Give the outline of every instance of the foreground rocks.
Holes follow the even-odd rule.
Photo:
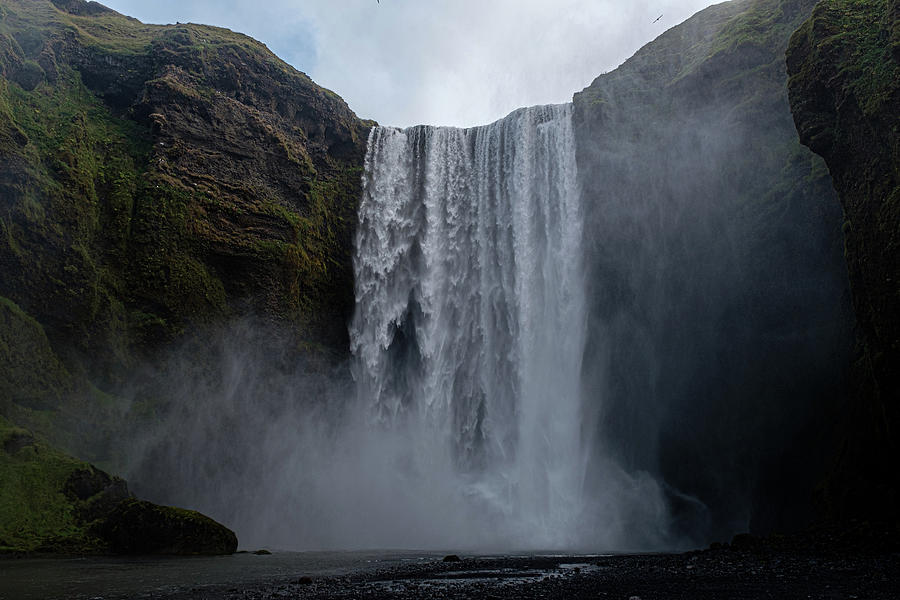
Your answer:
[[[199,588],[169,595],[168,599],[249,600],[342,598],[366,599],[370,598],[419,599],[444,598],[537,598],[552,599],[597,598],[650,600],[664,598],[707,599],[804,598],[896,598],[896,590],[900,588],[900,554],[887,552],[872,554],[842,552],[815,547],[808,550],[776,549],[758,542],[753,549],[740,544],[705,551],[674,555],[659,555],[485,558],[464,558],[461,562],[448,564],[438,560],[353,576],[316,578],[303,577],[241,589],[231,586]]]
[[[109,544],[112,551],[119,554],[218,555],[235,553],[238,543],[235,533],[210,518],[195,511],[157,505],[144,501],[129,499],[119,503],[104,520],[99,532]]]

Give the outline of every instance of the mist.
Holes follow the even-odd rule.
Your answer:
[[[277,335],[259,320],[247,319],[210,332],[168,354],[167,362],[139,376],[141,394],[134,393],[134,412],[139,414],[150,390],[166,397],[168,404],[136,417],[128,438],[129,453],[123,471],[133,492],[149,500],[199,510],[238,532],[241,549],[316,550],[404,549],[485,552],[542,550],[655,549],[666,547],[664,530],[655,530],[666,511],[652,478],[632,476],[611,461],[599,468],[606,492],[595,497],[576,516],[578,529],[546,529],[491,493],[477,476],[460,470],[454,448],[435,438],[435,430],[418,425],[416,419],[378,424],[367,404],[356,394],[348,363],[325,368],[304,362],[292,349],[278,346]],[[278,356],[294,358],[280,363]]]

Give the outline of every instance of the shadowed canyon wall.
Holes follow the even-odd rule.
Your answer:
[[[801,141],[827,161],[844,213],[843,229],[854,311],[857,318],[857,351],[854,359],[850,404],[842,433],[838,464],[827,480],[825,498],[831,517],[898,520],[897,509],[900,493],[897,466],[900,455],[900,268],[900,1],[851,2],[826,0],[819,3],[809,20],[793,35],[787,56],[791,104]]]
[[[614,72],[601,76],[575,98],[579,165],[585,201],[591,312],[583,381],[596,407],[595,422],[587,425],[632,470],[649,472],[665,482],[676,528],[720,540],[739,530],[764,531],[802,526],[813,514],[812,489],[827,469],[848,363],[852,320],[846,298],[846,269],[841,254],[840,209],[824,163],[799,144],[788,104],[783,53],[790,35],[812,11],[814,1],[744,0],[713,6],[649,44]]]

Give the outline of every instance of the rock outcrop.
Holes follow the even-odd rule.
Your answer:
[[[826,160],[840,198],[844,216],[843,231],[853,304],[857,319],[858,349],[849,406],[838,464],[823,490],[831,515],[842,519],[855,518],[898,520],[897,509],[900,498],[900,478],[897,467],[900,456],[900,229],[900,0],[857,2],[821,0],[810,17],[793,36],[787,54],[791,106],[801,141]]]
[[[12,426],[0,416],[0,553],[105,554],[134,554],[205,555],[230,554],[236,551],[237,539],[233,532],[211,519],[193,511],[156,505],[133,498],[124,481],[51,448],[28,431]]]
[[[235,533],[198,512],[156,505],[150,502],[128,499],[118,503],[95,529],[109,544],[111,551],[118,554],[150,555],[154,554],[175,555],[208,555],[231,554],[236,551],[238,542]]]

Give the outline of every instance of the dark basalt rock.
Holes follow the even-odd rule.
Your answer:
[[[0,48],[0,203],[4,211],[0,256],[0,293],[41,324],[66,366],[106,392],[127,377],[137,360],[201,327],[250,312],[275,322],[299,343],[336,355],[347,354],[347,324],[353,305],[351,251],[367,133],[373,123],[360,120],[336,94],[322,88],[252,39],[225,29],[198,25],[145,25],[93,2],[78,0],[5,1]]]
[[[237,550],[237,539],[234,532],[206,516],[194,511],[158,505],[144,501],[131,499],[120,502],[96,529],[101,538],[107,541],[113,553],[137,555],[209,555],[232,554]]]
[[[115,497],[120,501],[130,497],[123,479],[111,477],[106,473],[93,467],[79,469],[71,473],[65,483],[64,492],[68,497],[74,500],[86,500],[100,494],[109,494]]]

